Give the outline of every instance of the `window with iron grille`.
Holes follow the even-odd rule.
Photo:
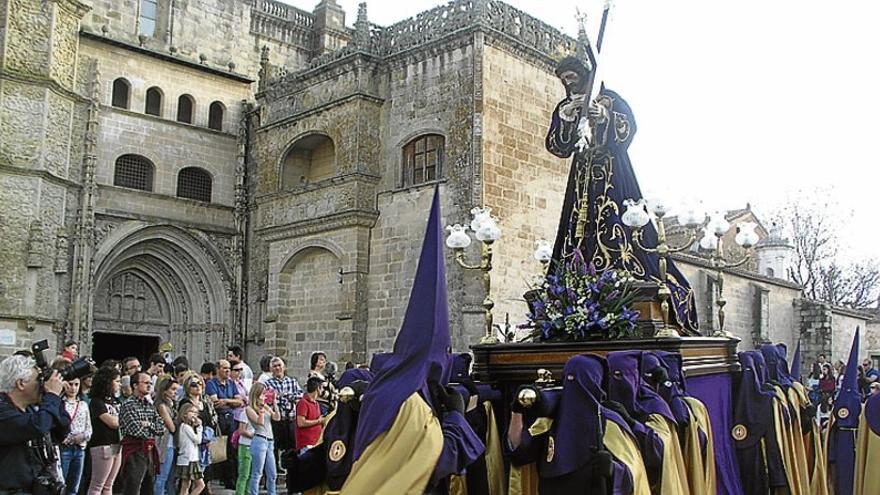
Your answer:
[[[113,83],[111,104],[115,107],[127,109],[129,108],[129,101],[130,85],[125,78],[116,78]]]
[[[131,154],[127,154],[118,157],[115,163],[114,176],[114,185],[123,187],[148,191],[153,191],[153,166],[151,162],[142,156]]]
[[[178,100],[177,121],[191,124],[193,123],[194,103],[193,97],[185,94],[180,96]]]
[[[205,202],[211,202],[212,186],[212,179],[209,173],[201,168],[193,167],[189,167],[181,170],[178,175],[177,188],[177,197],[192,199]]]
[[[403,149],[403,176],[402,181],[404,186],[417,185],[437,180],[441,176],[444,148],[444,137],[436,134],[428,134],[417,137],[405,145]]]
[[[216,130],[222,130],[224,113],[224,107],[222,103],[217,101],[211,103],[209,107],[209,113],[208,128]]]
[[[162,93],[160,89],[156,87],[152,87],[146,90],[145,113],[150,115],[161,116],[162,97]]]

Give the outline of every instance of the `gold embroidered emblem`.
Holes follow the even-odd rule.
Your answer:
[[[548,463],[552,462],[555,454],[555,442],[553,437],[549,435],[548,441],[546,461]]]
[[[342,440],[335,440],[331,445],[329,451],[329,459],[333,462],[337,462],[341,460],[344,456],[346,452],[346,446]]]
[[[733,427],[732,432],[732,436],[735,440],[740,441],[745,440],[748,435],[748,431],[745,425],[739,424]]]
[[[840,419],[844,419],[848,418],[849,414],[849,410],[846,408],[840,408],[838,412],[838,416]]]

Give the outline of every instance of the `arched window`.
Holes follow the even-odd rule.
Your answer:
[[[281,180],[281,189],[290,189],[305,184],[331,178],[335,175],[335,147],[332,139],[322,134],[313,134],[300,139],[293,144],[287,153],[282,163]]]
[[[223,119],[225,111],[225,107],[220,101],[215,101],[210,104],[209,111],[208,128],[216,130],[222,130],[223,124]]]
[[[140,0],[140,7],[138,29],[138,34],[150,37],[154,37],[156,33],[158,14],[158,4],[157,0]]]
[[[113,81],[111,104],[115,107],[127,109],[129,108],[130,93],[130,83],[124,78],[118,78]]]
[[[115,164],[113,185],[147,191],[153,191],[153,176],[154,168],[152,163],[143,156],[131,154],[126,154],[117,158]]]
[[[180,96],[178,100],[177,117],[177,121],[192,124],[193,122],[194,109],[195,103],[193,97],[187,94],[185,94]]]
[[[444,136],[436,134],[426,134],[415,138],[406,144],[403,149],[403,171],[402,182],[404,186],[416,185],[437,180],[441,176],[444,153]]]
[[[770,277],[774,277],[775,275],[773,268],[766,268],[766,275]]]
[[[177,197],[192,199],[205,202],[210,202],[212,193],[212,179],[209,173],[203,169],[196,167],[188,167],[181,170],[178,175],[177,186]]]
[[[149,87],[146,92],[145,109],[145,113],[150,115],[161,116],[162,98],[162,91],[157,87]]]

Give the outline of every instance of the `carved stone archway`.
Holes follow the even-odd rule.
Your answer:
[[[90,348],[92,332],[105,332],[159,337],[163,342],[171,341],[175,355],[186,354],[192,363],[216,360],[232,341],[234,316],[232,276],[213,247],[203,241],[204,237],[172,225],[151,225],[140,222],[128,222],[116,228],[98,247],[94,260],[95,272],[93,285],[95,292],[91,301],[87,331],[79,337],[84,348]]]

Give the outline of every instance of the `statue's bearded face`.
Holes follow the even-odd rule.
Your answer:
[[[586,82],[577,71],[568,70],[561,73],[559,77],[565,87],[567,92],[569,95],[576,94],[584,94]]]

